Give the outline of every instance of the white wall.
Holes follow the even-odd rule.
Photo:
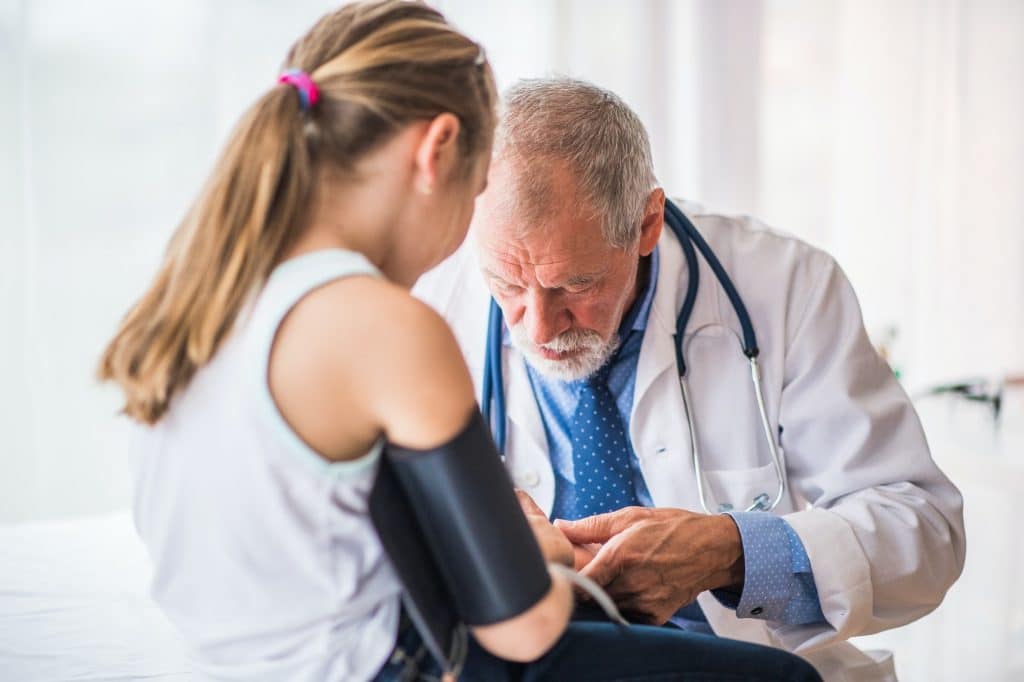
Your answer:
[[[965,375],[996,375],[1024,367],[1019,348],[1024,340],[1024,275],[1020,266],[1024,251],[1024,105],[1024,4],[1018,0],[975,2],[948,0],[709,0],[626,2],[579,0],[528,3],[530,12],[492,11],[488,2],[445,0],[451,16],[488,46],[503,84],[517,77],[557,72],[580,76],[616,91],[637,110],[651,132],[659,176],[668,190],[725,211],[753,214],[831,251],[847,270],[861,298],[869,331],[881,338],[889,327],[899,327],[896,361],[912,389]],[[535,36],[524,51],[523,35]]]
[[[94,362],[120,319],[151,276],[170,233],[202,181],[232,123],[260,90],[271,85],[289,44],[333,3],[325,2],[241,2],[95,0],[88,3],[54,0],[0,1],[0,131],[0,294],[0,520],[70,516],[124,507],[129,502],[131,477],[125,425],[113,417],[119,406],[117,392],[93,381]]]
[[[971,2],[911,0],[691,0],[687,1],[527,0],[513,3],[447,0],[440,3],[453,20],[485,44],[503,86],[520,77],[558,71],[586,77],[623,95],[650,127],[658,173],[670,193],[703,201],[713,208],[751,213],[832,251],[854,280],[870,331],[901,328],[896,360],[912,388],[960,375],[1020,369],[1024,326],[1024,225],[1024,68],[1024,4],[1018,0]],[[0,0],[0,124],[0,215],[0,520],[73,515],[123,506],[130,495],[124,431],[113,418],[118,396],[91,380],[95,358],[121,316],[151,274],[168,236],[201,182],[236,115],[273,79],[288,44],[333,2],[273,2]]]

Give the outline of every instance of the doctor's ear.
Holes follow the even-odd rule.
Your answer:
[[[661,234],[664,223],[665,195],[663,188],[655,188],[649,195],[645,204],[641,225],[639,245],[640,256],[646,256],[651,254],[656,246]]]
[[[438,183],[444,181],[455,166],[458,156],[458,137],[460,129],[459,119],[451,113],[442,113],[430,121],[415,151],[414,158],[415,169],[414,178],[416,190],[423,194],[431,194]]]

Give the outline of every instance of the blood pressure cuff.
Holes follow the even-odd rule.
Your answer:
[[[448,443],[429,450],[416,450],[386,444],[377,483],[371,498],[371,517],[411,601],[420,603],[415,610],[434,609],[435,614],[421,613],[424,618],[444,618],[437,610],[445,600],[451,601],[456,618],[467,625],[484,625],[510,619],[536,604],[551,588],[551,579],[537,543],[513,491],[513,487],[481,414],[475,410],[467,426]],[[398,524],[382,517],[403,514]],[[433,577],[443,584],[425,584]]]

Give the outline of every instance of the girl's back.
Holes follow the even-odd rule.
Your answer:
[[[268,361],[282,320],[311,291],[339,278],[379,274],[365,258],[353,252],[330,250],[304,254],[278,267],[211,362],[200,369],[160,421],[141,435],[135,512],[138,529],[156,565],[153,596],[185,635],[199,670],[215,678],[240,680],[361,679],[372,677],[391,652],[399,614],[399,585],[388,564],[366,512],[367,496],[376,473],[380,442],[359,458],[331,463],[311,449],[289,426],[272,399],[268,381]]]

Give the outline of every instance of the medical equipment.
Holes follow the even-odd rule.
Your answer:
[[[691,407],[692,403],[686,378],[687,370],[683,347],[686,328],[694,307],[699,284],[699,273],[696,251],[700,252],[724,290],[739,320],[742,332],[741,349],[749,363],[751,379],[765,438],[768,445],[778,485],[775,498],[764,491],[755,497],[744,511],[771,511],[779,504],[786,492],[786,478],[779,451],[767,413],[758,361],[759,350],[751,319],[733,283],[710,247],[691,222],[674,203],[666,199],[665,222],[676,236],[683,250],[688,270],[687,290],[677,322],[675,347],[676,361],[686,420],[689,428],[691,453],[700,501],[705,512],[712,513],[705,488],[704,469]],[[482,412],[487,423],[491,425],[498,448],[504,453],[506,436],[506,413],[501,356],[503,325],[501,309],[492,298],[489,312],[482,392]],[[718,512],[730,511],[735,507],[723,502],[717,507]]]
[[[541,600],[551,587],[550,573],[556,573],[590,595],[611,621],[624,626],[629,625],[606,592],[593,581],[560,564],[546,565],[513,491],[512,483],[491,438],[481,413],[474,411],[465,428],[447,443],[429,450],[417,450],[386,444],[369,501],[369,514],[403,589],[402,604],[433,657],[456,678],[464,664],[468,643],[466,625],[485,625],[507,620],[520,614]]]
[[[434,657],[456,676],[466,652],[465,625],[484,625],[503,621],[520,614],[541,600],[551,588],[551,577],[480,413],[475,411],[464,429],[447,443],[429,450],[417,450],[386,444],[369,504],[370,515],[404,589],[403,604]]]
[[[953,395],[961,397],[968,401],[991,405],[993,420],[998,424],[1001,416],[1003,403],[1004,383],[983,378],[976,378],[958,382],[938,385],[927,389],[915,396],[915,400],[926,397],[944,395]]]

